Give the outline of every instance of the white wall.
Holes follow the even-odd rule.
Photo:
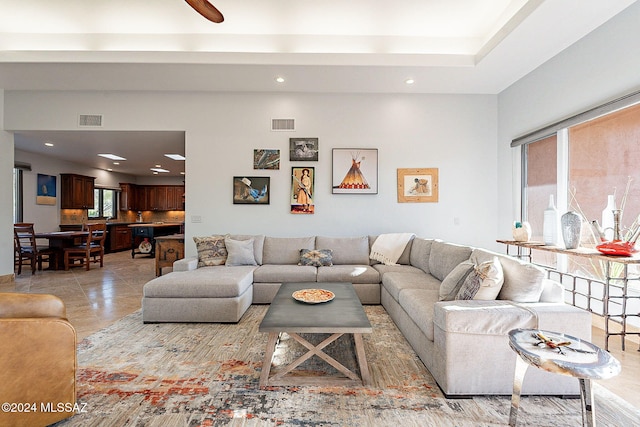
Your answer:
[[[501,93],[498,98],[499,129],[498,134],[498,163],[500,167],[498,178],[499,203],[498,208],[498,231],[503,238],[511,236],[510,225],[512,220],[519,217],[519,197],[521,181],[520,149],[513,149],[509,146],[512,139],[528,132],[621,96],[640,89],[640,3],[635,3],[617,16]]]
[[[192,236],[216,233],[262,233],[275,236],[326,235],[359,235],[398,231],[413,231],[419,235],[486,247],[493,245],[496,236],[495,219],[497,215],[496,172],[497,109],[495,96],[459,95],[357,95],[198,93],[123,93],[6,91],[6,124],[10,130],[50,129],[75,130],[77,114],[85,110],[103,114],[109,130],[184,130],[186,135],[186,232],[188,242]],[[331,195],[331,148],[379,148],[379,193],[375,195]],[[397,203],[396,169],[439,167],[440,203]],[[291,166],[312,166],[316,168],[316,213],[312,215],[291,215],[289,201]],[[232,177],[240,175],[271,176],[271,204],[260,206],[232,205]],[[288,162],[288,137],[319,137],[319,162]],[[251,167],[254,148],[281,149],[281,169],[276,171],[256,171]],[[295,118],[297,131],[292,133],[270,131],[271,118]],[[190,222],[193,216],[201,216],[202,223]],[[195,253],[195,246],[188,245],[187,254]]]
[[[12,190],[12,173],[14,162],[14,156],[13,139],[10,134],[4,131],[4,91],[0,88],[0,200],[3,200],[0,204],[0,277],[13,274],[13,245],[11,244],[13,237]]]

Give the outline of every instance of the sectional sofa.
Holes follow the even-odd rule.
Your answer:
[[[546,278],[543,270],[531,264],[491,251],[431,239],[415,238],[408,242],[396,262],[384,264],[370,259],[371,249],[378,236],[342,237],[283,237],[227,235],[224,261],[216,260],[203,267],[203,256],[176,261],[173,272],[152,280],[145,285],[142,303],[144,322],[238,322],[250,304],[269,304],[282,282],[309,282],[310,287],[321,287],[323,282],[351,282],[363,304],[382,304],[385,309],[448,397],[465,397],[475,395],[511,395],[516,354],[509,348],[507,334],[513,328],[539,328],[557,331],[591,340],[591,316],[588,312],[564,303],[564,289],[560,284]],[[522,393],[545,395],[579,395],[578,383],[575,379],[530,369],[524,382]],[[328,255],[317,265],[303,265],[302,252]],[[491,281],[481,268],[490,266],[497,280]],[[219,255],[224,252],[215,247],[207,252]]]

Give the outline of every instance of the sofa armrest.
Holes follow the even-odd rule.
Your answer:
[[[0,294],[0,318],[55,318],[66,319],[66,310],[63,301],[54,295],[44,294],[6,293]]]
[[[173,271],[186,271],[197,270],[198,260],[197,256],[192,256],[194,257],[189,257],[174,261],[173,266]]]

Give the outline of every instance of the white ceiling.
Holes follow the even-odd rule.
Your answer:
[[[366,93],[466,93],[497,94],[632,4],[634,0],[343,0],[210,0],[225,16],[222,24],[211,23],[198,14],[183,0],[0,0],[0,90],[126,90]],[[275,82],[277,75],[286,79],[283,83]],[[416,82],[407,86],[406,79],[412,79]]]

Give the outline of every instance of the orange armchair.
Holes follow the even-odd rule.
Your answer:
[[[0,426],[45,426],[72,416],[76,412],[67,412],[68,408],[73,408],[76,403],[76,331],[66,319],[66,310],[62,300],[52,295],[36,294],[0,293],[0,402],[4,405],[0,415]],[[14,406],[5,407],[4,402]]]

